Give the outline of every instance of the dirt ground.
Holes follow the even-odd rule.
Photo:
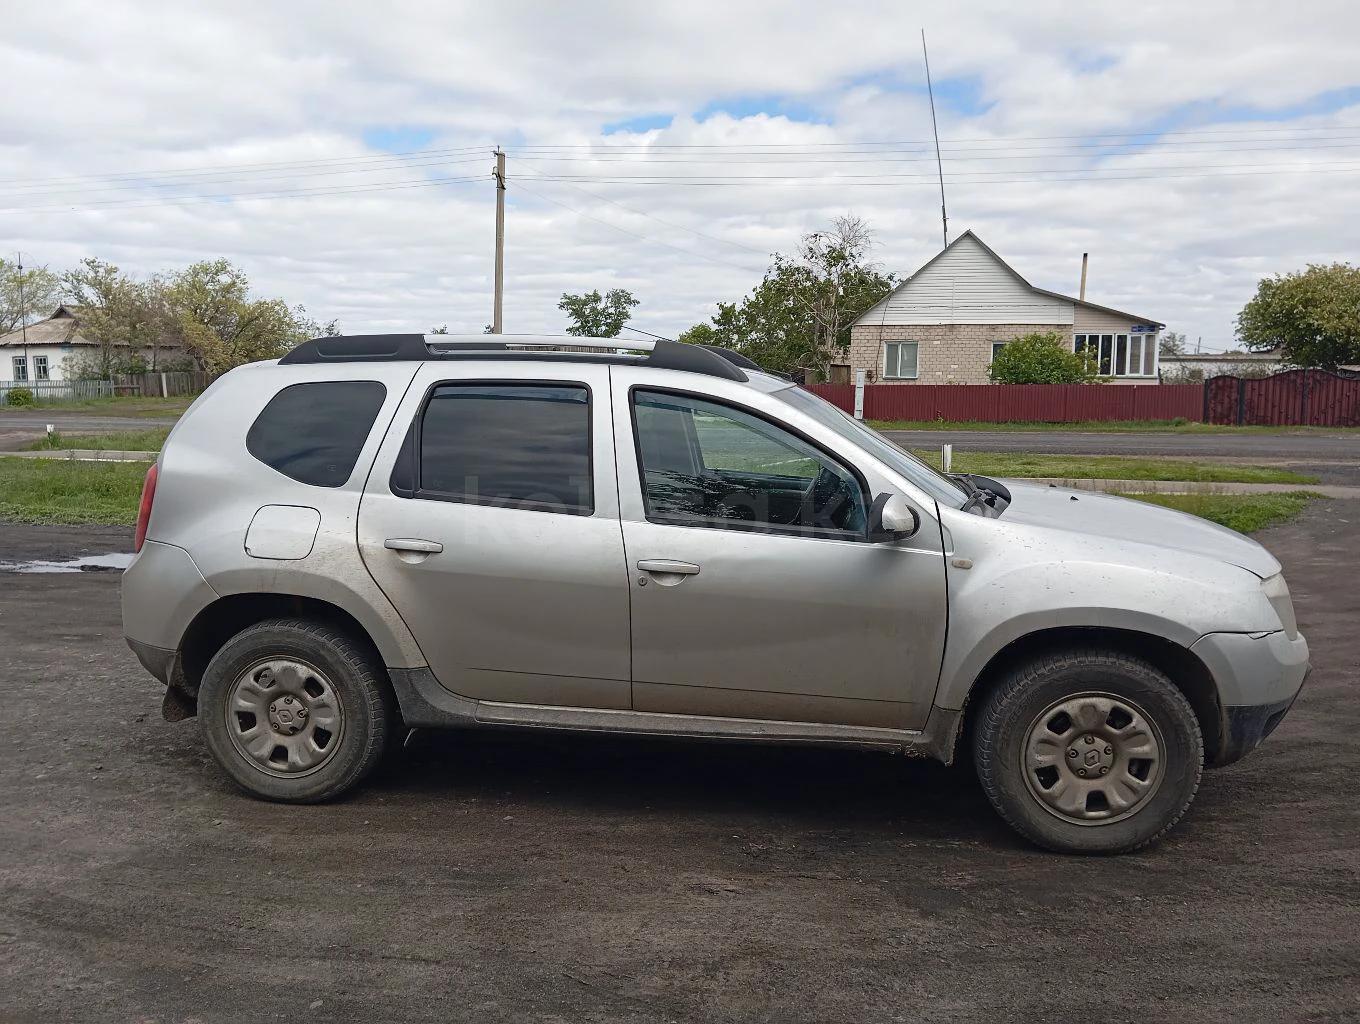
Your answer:
[[[0,577],[0,1020],[11,1021],[242,1021],[281,1020],[656,1021],[1339,1020],[1360,1017],[1360,710],[1360,594],[1355,585],[1360,503],[1329,501],[1260,538],[1284,561],[1317,667],[1299,703],[1267,745],[1239,765],[1208,774],[1192,811],[1165,843],[1140,855],[1109,859],[1062,858],[1027,847],[996,819],[967,772],[873,754],[520,734],[418,734],[385,774],[346,802],[320,807],[276,807],[240,796],[208,759],[194,722],[163,723],[158,684],[142,672],[119,635],[117,574]],[[126,531],[0,527],[0,560],[126,549]]]

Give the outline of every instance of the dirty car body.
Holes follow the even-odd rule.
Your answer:
[[[1116,498],[1025,484],[943,476],[815,396],[731,353],[672,343],[605,339],[394,335],[310,341],[282,360],[248,365],[220,377],[176,424],[150,477],[138,531],[145,538],[123,581],[124,632],[145,667],[165,684],[167,718],[200,717],[211,751],[244,789],[274,800],[316,801],[356,785],[397,730],[415,727],[529,727],[842,745],[974,761],[993,804],[1022,834],[1051,849],[1102,852],[1133,849],[1160,836],[1188,807],[1202,767],[1240,759],[1274,728],[1299,691],[1309,662],[1277,561],[1256,542],[1193,517]]]

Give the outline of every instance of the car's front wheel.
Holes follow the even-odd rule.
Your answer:
[[[983,788],[1000,815],[1025,837],[1051,850],[1079,853],[1120,853],[1135,850],[1159,839],[1183,816],[1197,790],[1204,764],[1203,741],[1197,718],[1184,695],[1160,670],[1138,658],[1117,651],[1092,649],[1048,654],[1013,669],[986,698],[974,734],[974,759]]]
[[[215,655],[205,671],[198,698],[198,713],[210,753],[237,784],[257,797],[284,802],[318,802],[338,796],[358,784],[378,763],[398,722],[391,694],[380,667],[367,649],[342,630],[320,622],[278,619],[258,623],[233,636]]]

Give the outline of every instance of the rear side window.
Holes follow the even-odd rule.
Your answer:
[[[387,393],[384,385],[375,381],[339,381],[296,384],[283,389],[271,399],[252,425],[246,439],[247,449],[254,457],[279,472],[302,483],[326,487],[340,487],[349,479],[364,443],[369,434]]]
[[[433,392],[419,421],[418,440],[419,449],[417,498],[526,508],[586,516],[594,512],[591,461],[590,394],[585,385],[545,383],[440,384]]]

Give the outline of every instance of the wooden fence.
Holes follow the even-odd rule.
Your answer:
[[[11,381],[0,381],[0,405],[10,404],[9,391],[16,389],[25,389],[37,404],[52,403],[113,396],[114,390],[111,382],[95,380],[51,381]]]
[[[212,379],[206,371],[181,371],[177,372],[151,372],[140,374],[114,375],[113,384],[118,394],[157,397],[172,397],[197,395],[205,389]]]

